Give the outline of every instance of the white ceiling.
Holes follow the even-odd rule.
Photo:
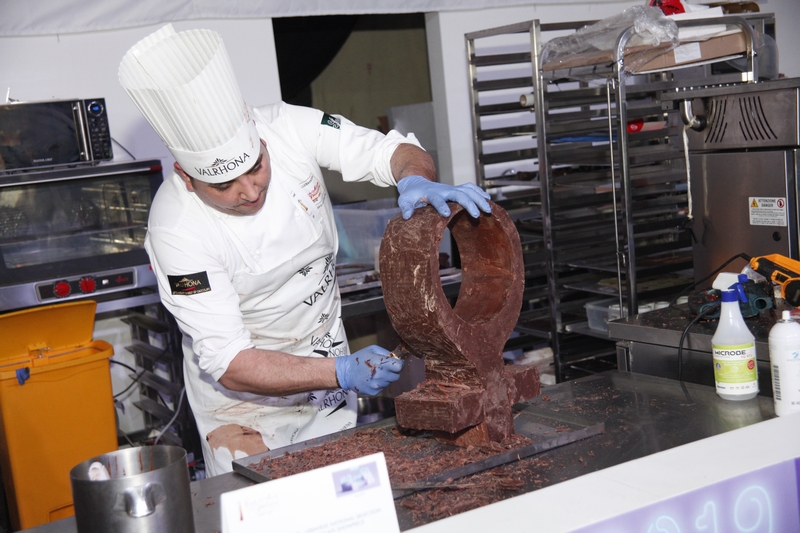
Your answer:
[[[525,5],[552,4],[553,0],[326,0],[89,0],[1,0],[0,5],[0,36],[49,35],[111,30],[178,21],[213,19],[270,18],[321,15],[416,13],[498,8]],[[558,0],[560,4],[585,3],[585,0]],[[616,0],[595,0],[596,3],[611,2]]]

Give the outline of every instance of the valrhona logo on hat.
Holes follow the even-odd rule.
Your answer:
[[[195,170],[198,175],[204,177],[210,177],[223,176],[228,173],[236,171],[241,166],[246,164],[246,162],[253,158],[245,151],[241,156],[231,159],[224,159],[218,158],[210,165],[206,167],[195,167]],[[242,173],[240,171],[237,175]]]
[[[214,31],[201,29],[176,32],[171,25],[167,25],[136,43],[124,56],[119,69],[120,83],[187,174],[205,182],[220,183],[234,179],[250,169],[260,149],[260,139],[255,122],[250,118],[249,110],[241,94],[221,36]]]

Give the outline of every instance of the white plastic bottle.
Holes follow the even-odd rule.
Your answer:
[[[714,372],[716,391],[725,400],[747,400],[755,397],[759,390],[757,377],[755,339],[747,327],[739,307],[740,296],[747,301],[740,284],[735,284],[731,289],[722,291],[722,301],[719,322],[712,341]]]
[[[782,318],[771,329],[769,335],[770,360],[774,406],[777,415],[781,416],[800,411],[800,324],[791,318],[791,311],[785,310],[782,314]]]

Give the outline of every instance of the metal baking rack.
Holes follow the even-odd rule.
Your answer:
[[[361,268],[357,266],[344,269],[337,269],[337,279],[342,301],[342,318],[349,318],[371,314],[385,309],[380,278],[380,274],[375,270],[369,269],[366,265]],[[455,297],[460,289],[461,279],[461,270],[450,267],[439,271],[443,289],[447,297]]]
[[[546,339],[552,348],[557,382],[616,366],[615,342],[606,333],[588,329],[585,304],[613,296],[632,315],[637,313],[639,300],[670,297],[691,282],[691,233],[687,217],[686,170],[683,141],[684,126],[679,101],[664,97],[690,87],[730,84],[745,85],[758,79],[753,46],[753,25],[762,31],[770,22],[768,15],[677,22],[680,27],[723,23],[741,28],[744,37],[747,72],[713,72],[707,61],[685,69],[632,74],[626,71],[625,50],[634,28],[627,28],[619,35],[609,61],[545,71],[542,52],[546,40],[570,34],[591,22],[541,24],[535,20],[466,34],[477,184],[491,192],[501,206],[514,206],[526,260],[526,293],[517,331],[532,338]],[[658,279],[677,276],[676,284],[658,287]],[[649,127],[629,132],[631,123],[645,124]]]

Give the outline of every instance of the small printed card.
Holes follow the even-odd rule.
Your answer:
[[[222,494],[221,499],[221,515],[222,533],[260,533],[267,531],[278,533],[372,533],[377,532],[400,533],[384,453],[375,454]]]

